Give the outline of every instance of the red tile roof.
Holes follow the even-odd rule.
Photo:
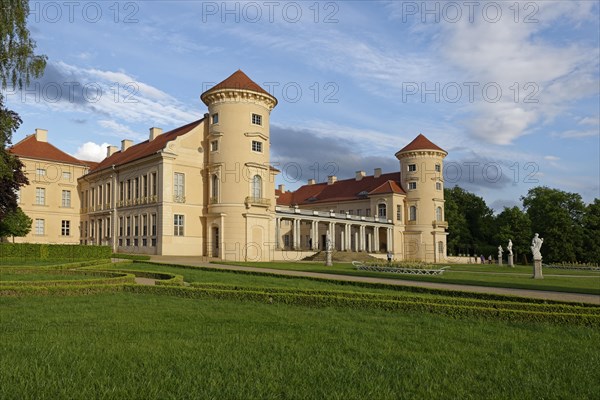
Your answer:
[[[180,136],[185,134],[201,124],[204,118],[201,119],[160,135],[151,141],[147,140],[136,145],[133,145],[123,152],[119,151],[101,161],[96,167],[92,168],[90,172],[95,172],[114,166],[112,165],[119,166],[152,155],[165,148],[168,142],[173,140]]]
[[[38,141],[35,134],[32,134],[25,137],[25,138],[8,149],[8,151],[20,157],[71,164],[83,166],[88,165],[87,162],[79,160],[72,156],[64,152],[51,144],[47,142]]]
[[[292,192],[286,192],[282,194],[279,190],[276,190],[277,200],[277,205],[305,205],[354,200],[358,200],[370,195],[391,193],[406,194],[400,184],[400,172],[383,174],[377,178],[370,176],[363,177],[359,182],[354,179],[350,179],[338,181],[330,185],[326,183],[322,183],[311,185],[305,185]]]
[[[433,143],[422,134],[419,134],[416,138],[403,148],[399,151],[397,153],[408,151],[419,150],[438,150],[447,153],[447,152],[439,147]]]
[[[273,97],[273,96],[266,91],[256,83],[249,78],[244,72],[239,69],[223,81],[211,88],[206,91],[201,95],[201,100],[206,94],[222,89],[234,89],[249,90],[261,93]]]

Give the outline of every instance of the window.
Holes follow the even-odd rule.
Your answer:
[[[154,171],[151,175],[152,186],[151,195],[153,196],[157,195],[157,173],[155,172]]]
[[[398,221],[402,221],[402,207],[401,205],[397,205],[397,216],[396,216]]]
[[[253,112],[252,117],[252,124],[257,125],[262,125],[262,116],[258,114],[254,114]]]
[[[63,190],[62,193],[62,207],[71,207],[71,191],[67,190]]]
[[[442,190],[442,186],[441,182],[436,182],[436,190]]]
[[[41,177],[45,177],[46,175],[46,169],[38,168],[36,170],[36,175],[38,179],[41,179]]]
[[[182,173],[175,173],[174,176],[174,201],[180,203],[186,202],[185,201],[185,197],[184,178],[184,174]]]
[[[71,181],[71,172],[63,172],[62,175],[63,180]]]
[[[220,114],[216,113],[212,115],[212,124],[218,124],[219,122],[219,115]]]
[[[348,214],[351,215],[355,214],[354,213],[354,211],[352,210],[348,210]]]
[[[339,212],[340,214],[344,214],[345,212],[346,211],[341,209]]]
[[[142,234],[143,236],[147,236],[148,231],[147,227],[148,228],[147,224],[148,222],[148,218],[147,214],[143,214],[142,217]]]
[[[364,211],[366,211],[366,216],[369,217],[371,216],[371,210],[372,209],[368,208]]]
[[[131,179],[128,179],[126,183],[127,189],[127,200],[131,200],[132,198],[132,183]]]
[[[39,205],[45,205],[45,188],[36,188],[36,204]]]
[[[257,199],[262,197],[262,179],[259,175],[255,175],[253,178],[252,183],[252,190],[251,195],[252,197]]]
[[[380,203],[382,204],[378,204],[378,216],[386,218],[387,216],[387,208],[386,204]]]
[[[409,211],[409,221],[416,221],[416,218],[417,210],[416,206],[410,206]]]
[[[218,201],[219,189],[219,181],[217,175],[213,175],[212,178],[212,188],[211,195],[213,204],[214,203]]]
[[[210,146],[210,151],[214,152],[217,151],[218,151],[218,144],[219,144],[218,140],[212,140]]]
[[[436,210],[436,221],[440,222],[443,221],[442,207],[437,207]]]
[[[35,234],[38,235],[44,235],[45,233],[45,220],[43,219],[36,219],[35,222]]]
[[[105,192],[106,199],[105,203],[109,205],[110,205],[111,201],[111,184],[109,183],[107,183]]]
[[[156,214],[152,214],[151,217],[151,226],[152,232],[150,233],[154,236],[156,236],[157,229],[156,222]]]
[[[136,216],[134,216],[134,236],[136,236],[136,238],[139,234],[139,218],[136,214]]]
[[[290,245],[290,235],[286,235],[288,234],[284,235],[283,240],[284,238],[284,247],[289,247]]]
[[[151,245],[152,247],[156,247],[157,243],[157,239],[156,238],[152,238],[151,241]]]
[[[411,172],[415,172],[417,170],[416,166],[417,168],[416,164],[409,164],[408,167],[408,171]]]
[[[135,178],[134,181],[134,195],[136,199],[139,198],[140,191],[139,188],[139,178]]]
[[[101,244],[101,242],[100,242],[103,236],[103,221],[104,220],[100,219],[97,221],[98,227],[98,232],[99,244]]]
[[[439,254],[443,254],[444,252],[444,243],[441,241],[439,241],[438,244],[438,252]]]
[[[148,196],[148,177],[147,175],[143,175],[142,178],[142,182],[143,186],[142,191],[143,195],[142,193],[143,198]]]
[[[409,182],[408,185],[408,189],[411,190],[415,190],[417,187],[417,182]]]
[[[147,238],[143,238],[142,241],[142,245],[143,247],[147,247]]]
[[[441,172],[441,165],[439,164],[435,164],[435,172]]]
[[[184,236],[184,217],[183,215],[175,214],[174,217],[174,235],[177,236]]]
[[[131,234],[131,219],[128,215],[128,217],[126,217],[126,236],[130,236]]]
[[[124,219],[123,217],[119,217],[119,236],[123,236],[124,228]]]
[[[258,141],[252,141],[252,151],[258,152],[262,152],[262,142]]]
[[[106,219],[106,236],[109,237],[111,236],[111,219],[110,217]]]
[[[362,215],[362,211],[361,209],[357,209],[356,211],[356,215],[360,216]]]
[[[122,180],[119,185],[120,185],[119,190],[119,197],[120,201],[124,201],[124,193],[125,195],[124,188],[124,183]]]

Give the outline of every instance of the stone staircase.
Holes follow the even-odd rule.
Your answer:
[[[361,261],[365,262],[378,260],[377,258],[373,257],[366,253],[362,252],[354,252],[338,251],[334,251],[332,255],[333,262],[344,262]],[[325,262],[325,258],[326,256],[325,251],[320,251],[310,256],[306,257],[301,261],[314,261]]]

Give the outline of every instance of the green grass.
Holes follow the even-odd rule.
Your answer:
[[[0,399],[76,399],[99,398],[113,399],[186,398],[245,399],[295,398],[372,399],[432,398],[498,399],[515,398],[525,399],[594,398],[600,391],[600,332],[591,328],[462,319],[456,320],[436,315],[328,308],[317,309],[282,305],[191,299],[121,293],[80,297],[54,297],[0,298]]]
[[[321,263],[315,263],[255,262],[251,263],[237,262],[218,262],[223,264],[287,270],[303,271],[319,273],[330,273],[343,275],[372,277],[388,279],[394,279],[448,283],[494,287],[504,287],[590,294],[600,294],[600,274],[596,272],[571,271],[573,272],[544,269],[544,280],[535,280],[531,279],[532,267],[518,266],[514,268],[494,266],[459,265],[453,266],[442,275],[438,276],[430,276],[384,273],[357,270],[349,263],[336,263],[331,267],[326,267]],[[573,277],[567,275],[579,275]]]

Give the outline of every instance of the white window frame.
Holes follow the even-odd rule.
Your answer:
[[[252,143],[251,148],[253,152],[262,153],[263,151],[263,143],[260,141],[253,140]]]
[[[253,125],[263,126],[262,125],[262,115],[254,113],[252,113],[251,121]]]
[[[252,182],[251,193],[251,197],[258,199],[262,198],[262,177],[258,174],[253,176]]]
[[[175,202],[181,203],[185,202],[185,174],[183,173],[175,172],[174,175],[173,188],[174,186],[174,198]]]
[[[416,190],[417,188],[417,182],[415,181],[411,181],[409,182],[408,183],[408,190]]]
[[[184,215],[182,214],[174,214],[174,225],[173,223],[174,229],[174,236],[184,236],[184,230],[185,222]]]
[[[63,171],[62,174],[62,179],[64,180],[71,181],[72,176],[71,172],[67,171]]]
[[[36,187],[36,193],[35,204],[38,205],[45,205],[45,188]]]
[[[377,206],[377,213],[378,217],[387,218],[387,204],[383,203],[379,203]],[[382,212],[383,209],[383,214]]]
[[[217,113],[215,113],[211,115],[211,124],[219,124],[219,114]]]
[[[436,190],[442,190],[442,183],[440,182],[436,182]]]
[[[417,170],[417,165],[415,164],[408,164],[408,172],[416,172]]]
[[[70,220],[62,220],[61,223],[61,236],[71,236],[70,233]]]
[[[69,190],[62,190],[62,192],[61,203],[63,208],[70,208],[71,206],[71,191]]]
[[[413,205],[409,207],[409,221],[416,221],[417,217],[417,207]]]
[[[218,151],[219,147],[219,142],[218,140],[214,140],[210,142],[210,150],[211,152],[215,152]]]
[[[442,222],[443,220],[443,211],[441,206],[437,206],[439,207],[436,207],[436,221],[438,222]]]
[[[435,172],[441,172],[441,164],[435,164]]]
[[[36,219],[35,222],[35,234],[39,236],[43,236],[45,233],[45,220],[43,219]]]

